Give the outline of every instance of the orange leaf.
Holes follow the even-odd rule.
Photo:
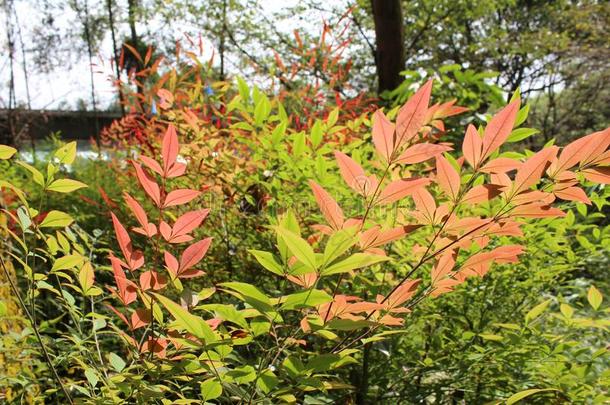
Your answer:
[[[485,129],[483,137],[483,145],[482,160],[486,159],[489,155],[499,148],[506,140],[512,131],[519,108],[520,104],[520,100],[518,99],[510,103],[491,118]]]
[[[482,185],[476,186],[469,190],[464,196],[462,200],[463,203],[476,204],[484,201],[488,201],[494,198],[502,193],[503,186],[492,184],[484,184]]]
[[[156,271],[150,270],[140,274],[139,280],[141,289],[145,291],[150,289],[157,290],[164,288],[167,284],[167,280],[165,276],[158,274]]]
[[[582,172],[585,178],[590,181],[595,183],[604,184],[610,184],[610,167],[595,167],[597,168],[592,168],[584,170]]]
[[[136,175],[139,182],[143,189],[158,207],[162,206],[161,205],[161,198],[160,189],[157,183],[142,169],[141,165],[133,161],[132,163],[136,171]]]
[[[408,141],[414,138],[425,123],[432,87],[433,81],[430,80],[420,88],[404,105],[399,111],[396,122],[396,132],[395,134],[396,140],[393,144],[398,148]]]
[[[133,230],[146,236],[151,237],[155,235],[157,231],[156,226],[153,224],[149,223],[146,213],[139,203],[134,199],[127,193],[124,193],[124,198],[134,215],[140,224],[142,228],[134,228]]]
[[[573,201],[577,201],[585,203],[590,205],[591,203],[585,192],[581,188],[577,187],[570,187],[554,191],[555,196],[563,200]]]
[[[413,179],[403,179],[394,181],[387,185],[380,194],[376,202],[378,204],[389,204],[401,199],[412,194],[430,183],[430,179],[420,178],[415,178]]]
[[[149,324],[151,320],[151,314],[150,310],[144,308],[140,308],[132,313],[131,320],[130,324],[131,330],[135,330],[139,328],[143,327]]]
[[[535,203],[530,204],[522,205],[515,208],[509,214],[514,217],[544,218],[545,217],[562,217],[566,215],[563,211],[545,204]]]
[[[446,250],[441,256],[438,260],[436,264],[432,269],[431,274],[432,285],[434,286],[436,283],[444,278],[449,274],[455,265],[456,260],[457,256],[457,252],[453,250]]]
[[[145,165],[152,170],[158,174],[162,176],[163,174],[163,170],[157,161],[154,160],[146,156],[142,155],[143,156],[139,156],[139,160]]]
[[[339,151],[335,151],[335,155],[342,177],[350,188],[363,195],[366,195],[368,179],[362,167],[347,155]]]
[[[521,166],[521,162],[513,159],[507,158],[498,158],[489,162],[482,167],[481,171],[485,173],[505,173],[517,169]]]
[[[199,263],[205,255],[211,243],[212,238],[207,238],[197,242],[185,249],[180,259],[179,274],[184,272]]]
[[[208,209],[199,210],[188,212],[179,217],[174,224],[172,228],[171,234],[172,236],[169,241],[175,237],[185,235],[189,233],[199,226],[207,216],[210,210]]]
[[[122,301],[124,305],[128,305],[132,302],[136,300],[137,296],[137,288],[134,283],[127,279],[125,274],[122,268],[121,263],[119,259],[111,255],[110,258],[114,276],[115,280],[118,290],[118,298]]]
[[[421,280],[418,279],[414,280],[409,280],[405,282],[401,285],[395,290],[388,297],[385,304],[388,309],[396,308],[405,302],[414,295]]]
[[[170,273],[171,273],[174,278],[178,276],[179,269],[180,267],[178,261],[170,252],[166,251],[164,253],[164,259],[166,267]]]
[[[436,162],[437,176],[436,178],[437,182],[443,191],[454,201],[456,200],[459,193],[460,185],[460,175],[444,156],[436,156]]]
[[[341,229],[344,223],[344,215],[342,210],[334,199],[323,188],[313,181],[310,180],[309,183],[319,207],[322,213],[331,227],[336,230]]]
[[[140,267],[144,264],[144,259],[142,253],[138,251],[134,251],[132,245],[129,235],[124,227],[113,213],[111,214],[113,225],[118,243],[127,264],[132,271]]]
[[[420,143],[412,146],[405,150],[399,157],[396,161],[396,163],[411,164],[419,163],[441,154],[452,149],[451,147],[444,145],[435,144],[427,143]]]
[[[164,164],[164,168],[163,166],[165,177],[169,171],[171,167],[176,161],[177,156],[179,151],[179,147],[177,135],[175,128],[172,124],[170,124],[163,138],[162,145],[162,156]]]
[[[531,157],[525,162],[522,165],[517,172],[513,186],[512,195],[514,196],[520,192],[528,189],[533,185],[537,184],[550,162],[556,155],[559,149],[556,145],[543,149]]]
[[[377,110],[373,116],[372,136],[374,145],[378,152],[385,160],[389,162],[394,150],[394,146],[393,142],[395,129],[395,125],[391,123],[381,110]]]
[[[467,128],[463,143],[462,148],[463,155],[466,161],[473,167],[477,167],[481,160],[483,144],[482,139],[474,125],[469,124]]]
[[[190,189],[179,189],[170,192],[166,197],[163,207],[165,208],[167,207],[185,204],[197,197],[202,193],[198,191]]]

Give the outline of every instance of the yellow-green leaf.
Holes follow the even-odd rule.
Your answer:
[[[87,261],[84,263],[79,272],[79,281],[81,288],[86,296],[93,285],[94,281],[94,272],[91,263]]]
[[[0,145],[0,160],[6,160],[11,158],[17,151],[15,148],[5,145]]]
[[[42,186],[44,186],[45,181],[43,175],[39,170],[32,166],[24,162],[18,160],[17,164],[18,164],[27,170],[32,174],[33,181],[38,184]]]
[[[61,211],[51,210],[47,215],[40,225],[41,228],[50,227],[65,227],[70,225],[73,221],[71,216]]]
[[[279,236],[287,246],[289,251],[302,263],[310,269],[316,269],[316,261],[314,252],[310,245],[302,238],[295,233],[281,227],[276,227],[276,230]]]
[[[201,393],[204,402],[207,401],[218,398],[222,393],[222,385],[215,379],[210,379],[205,381],[200,385]]]
[[[63,193],[68,193],[77,190],[81,188],[87,187],[87,185],[81,182],[75,180],[69,179],[59,179],[52,182],[47,188],[47,190],[52,191]]]
[[[80,255],[74,254],[70,254],[72,255],[67,255],[59,258],[55,261],[52,267],[51,271],[64,270],[71,269],[78,266],[83,262],[84,258]]]
[[[537,393],[543,392],[554,391],[559,391],[556,389],[549,388],[547,389],[530,389],[519,392],[513,395],[506,400],[506,405],[511,405],[516,403],[525,398]]]
[[[217,341],[218,337],[207,323],[200,317],[192,314],[178,304],[166,297],[162,295],[154,293],[154,295],[176,320],[175,322],[176,326],[187,331],[196,337],[203,340],[207,344],[209,344]]]
[[[77,146],[77,141],[72,142],[68,143],[55,151],[55,157],[60,161],[58,162],[65,164],[72,164],[76,156]]]
[[[275,259],[272,253],[264,251],[256,250],[248,250],[248,252],[254,256],[259,263],[266,269],[273,273],[281,276],[284,274],[282,267]]]
[[[324,276],[347,272],[352,270],[369,266],[380,262],[389,260],[389,257],[374,254],[360,253],[355,253],[355,254],[340,262],[334,264],[324,269],[320,274]]]
[[[594,310],[597,310],[600,306],[603,300],[603,297],[601,293],[595,286],[591,286],[588,292],[587,298],[589,303]]]
[[[545,311],[549,304],[550,304],[550,300],[547,300],[539,304],[534,307],[526,314],[525,319],[526,323],[536,318]]]

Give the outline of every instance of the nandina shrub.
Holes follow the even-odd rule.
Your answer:
[[[610,130],[591,134],[561,149],[553,145],[525,156],[500,154],[499,148],[523,120],[518,97],[481,127],[467,126],[460,159],[451,156],[452,145],[443,142],[435,122],[437,106],[429,106],[432,83],[426,83],[396,114],[395,124],[379,110],[372,119],[373,149],[361,142],[346,146],[352,157],[336,149],[335,160],[346,186],[339,204],[326,189],[327,171],[316,172],[309,183],[322,215],[288,209],[270,224],[276,247],[272,251],[252,250],[251,254],[278,282],[275,286],[254,282],[246,283],[238,271],[229,282],[211,283],[215,266],[202,273],[200,264],[213,240],[194,236],[208,213],[195,199],[200,198],[199,184],[184,187],[192,179],[185,163],[178,158],[189,148],[180,148],[177,128],[168,124],[161,143],[161,162],[142,154],[131,165],[148,201],[126,194],[125,200],[138,226],[126,229],[124,213],[111,215],[119,248],[109,257],[113,277],[112,296],[102,296],[118,318],[110,328],[125,344],[111,360],[112,368],[94,362],[96,368],[80,365],[88,382],[70,382],[78,394],[66,387],[66,397],[81,395],[86,403],[99,400],[196,403],[213,400],[228,402],[301,402],[313,397],[339,398],[346,389],[344,368],[361,360],[362,346],[401,332],[410,311],[425,299],[442,295],[458,288],[469,288],[467,278],[485,276],[493,262],[511,264],[527,253],[525,246],[515,244],[513,239],[522,239],[522,221],[565,215],[555,200],[590,202],[578,183],[607,183]],[[86,297],[102,295],[104,285],[94,285],[94,273],[105,272],[103,267],[95,269],[80,254],[77,274],[66,273],[65,278],[78,277],[78,291]],[[55,181],[27,168],[48,189]],[[322,163],[333,150],[327,145],[316,150]],[[12,215],[13,223],[23,223],[24,216]],[[193,171],[193,161],[186,152],[186,160]],[[306,224],[324,221],[307,229]],[[75,254],[64,250],[66,258]]]
[[[360,164],[339,150],[334,153],[342,177],[360,201],[348,215],[323,187],[312,179],[310,186],[326,223],[312,226],[314,232],[308,242],[292,210],[281,216],[272,226],[276,234],[278,254],[260,250],[250,251],[260,264],[283,281],[279,290],[267,291],[263,287],[235,280],[207,286],[201,293],[182,297],[183,305],[175,303],[175,294],[183,291],[183,279],[203,275],[193,267],[201,260],[210,243],[209,238],[188,246],[178,262],[172,246],[191,241],[190,232],[200,224],[203,216],[194,211],[183,214],[171,225],[167,224],[165,209],[173,204],[172,193],[165,190],[168,178],[185,173],[183,164],[177,162],[178,138],[173,126],[169,126],[163,140],[163,165],[145,156],[139,158],[151,172],[134,163],[139,183],[157,208],[154,224],[131,197],[127,197],[140,226],[135,231],[145,235],[154,247],[150,258],[135,250],[125,228],[113,217],[123,259],[112,258],[119,300],[130,309],[116,311],[132,331],[150,325],[139,335],[125,338],[147,358],[168,359],[174,373],[195,372],[199,376],[188,383],[202,385],[195,399],[184,384],[177,396],[194,400],[232,397],[244,400],[296,401],[310,391],[342,388],[340,368],[357,360],[362,343],[383,340],[389,331],[404,324],[404,315],[423,300],[450,292],[471,277],[483,277],[494,263],[516,263],[526,248],[511,241],[522,236],[522,220],[566,215],[561,209],[551,206],[556,200],[590,202],[578,184],[587,181],[608,182],[609,130],[585,136],[562,149],[551,145],[521,161],[500,155],[499,149],[513,131],[520,111],[518,97],[496,115],[480,130],[469,124],[462,146],[463,156],[457,160],[448,153],[453,146],[438,142],[429,101],[432,82],[427,83],[398,112],[395,125],[380,110],[374,115],[372,133],[378,161],[379,176],[367,174]],[[184,204],[199,193],[193,190],[182,190]],[[387,249],[393,241],[399,249],[409,247],[409,255]],[[158,304],[162,305],[175,320],[167,322]],[[122,270],[138,274],[131,281]],[[409,177],[409,172],[421,172],[420,177]],[[158,271],[163,261],[166,274]],[[225,293],[235,298],[226,302]],[[187,224],[187,233],[179,231]],[[400,266],[391,264],[393,257]]]

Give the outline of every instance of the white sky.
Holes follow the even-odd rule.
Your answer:
[[[37,9],[34,0],[14,0],[16,10],[25,46],[31,104],[33,109],[74,109],[80,100],[84,100],[91,109],[90,78],[89,62],[86,53],[86,44],[82,42],[82,57],[48,73],[42,73],[35,67],[31,56],[27,51],[32,42],[33,28],[41,22],[44,14]],[[112,43],[109,32],[100,45],[100,50],[94,59],[95,73],[94,79],[98,109],[106,109],[115,99],[115,92],[108,77],[113,74],[110,62],[112,55]],[[18,104],[26,105],[27,98],[20,41],[14,31],[16,45],[14,67],[16,99]],[[8,105],[10,68],[8,51],[0,55],[0,108],[4,108]],[[284,7],[296,4],[298,0],[283,1],[271,0],[262,0],[264,12],[272,12]],[[75,13],[71,11],[55,16],[57,28],[67,29],[77,20]],[[7,50],[7,15],[2,9],[0,25],[0,42],[2,49]],[[184,31],[197,32],[197,27],[190,27],[180,22],[174,25],[181,28],[171,34],[177,40],[183,38]],[[145,26],[139,25],[138,30],[142,33],[146,31],[154,31],[155,21],[148,21]],[[208,40],[205,58],[212,54],[213,44]],[[126,1],[119,0],[118,4],[122,13],[126,13]],[[124,23],[120,28],[119,39],[125,33],[127,28]],[[344,0],[328,0],[332,3],[344,3]],[[288,25],[288,32],[297,27]],[[92,0],[89,5],[97,4],[96,0]],[[322,18],[320,14],[318,22],[321,26]],[[73,27],[75,31],[81,27]]]

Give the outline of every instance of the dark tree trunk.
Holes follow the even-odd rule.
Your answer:
[[[400,0],[371,0],[372,12],[374,21],[376,38],[376,48],[375,61],[378,79],[378,92],[380,93],[386,90],[391,90],[397,87],[402,81],[399,73],[404,69],[405,63],[403,21]]]
[[[128,22],[130,30],[131,42],[131,46],[139,52],[140,51],[139,42],[138,36],[136,28],[136,18],[137,0],[128,0]],[[143,95],[143,86],[139,78],[137,81],[137,91],[138,95]],[[137,58],[134,58],[136,66],[136,71],[140,71],[143,67]]]

